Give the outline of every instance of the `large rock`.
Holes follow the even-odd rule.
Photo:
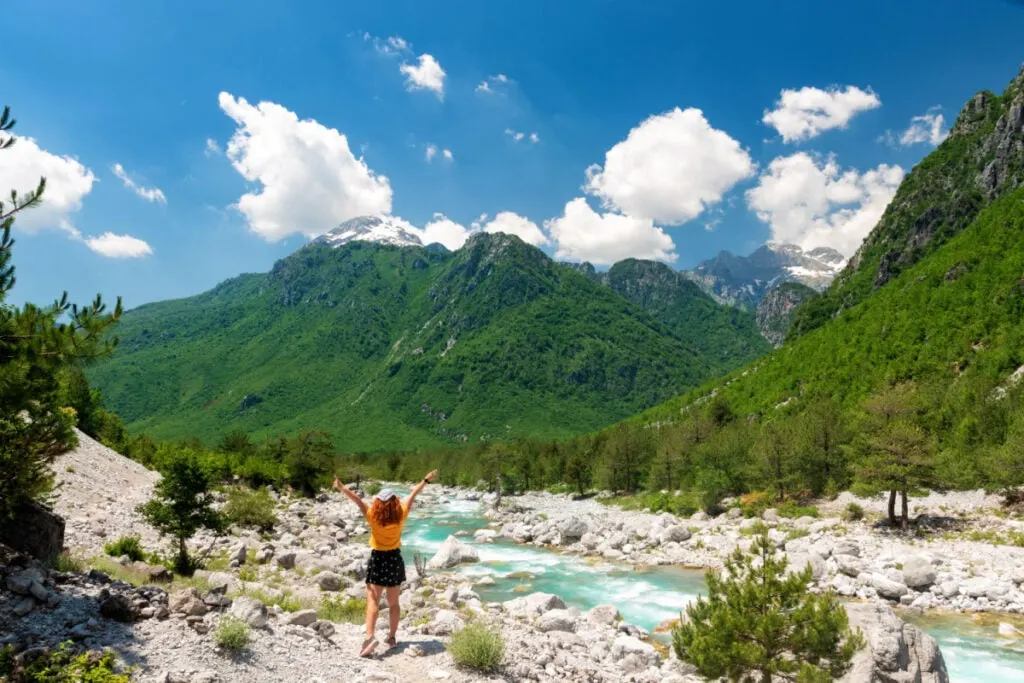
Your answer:
[[[905,623],[888,606],[870,603],[851,603],[846,606],[851,628],[861,628],[868,645],[854,657],[852,669],[839,681],[843,683],[862,683],[868,681],[883,683],[948,683],[949,677],[942,655],[934,638],[915,626]]]
[[[661,659],[653,646],[638,639],[632,636],[621,634],[613,641],[611,652],[612,660],[619,661],[629,656],[634,656],[642,663],[648,666],[658,665]]]
[[[666,528],[660,533],[660,539],[661,543],[678,542],[683,542],[689,540],[691,536],[691,533],[687,527],[680,525],[674,525]]]
[[[14,549],[23,552],[41,560],[48,560],[61,554],[64,546],[65,520],[37,503],[31,502],[17,509],[13,519],[0,524],[0,541]]]
[[[183,614],[187,616],[200,616],[204,615],[208,612],[208,608],[195,588],[189,588],[170,594],[168,601],[168,609],[173,613]]]
[[[577,518],[570,518],[562,523],[559,530],[564,543],[569,544],[580,540],[588,531],[588,527],[587,523]]]
[[[574,632],[576,624],[576,617],[573,613],[566,609],[553,609],[541,615],[537,622],[536,626],[539,631],[546,632],[558,631],[565,632]]]
[[[555,609],[566,609],[565,603],[556,595],[538,592],[503,603],[504,610],[514,616],[529,617],[536,617]]]
[[[927,588],[934,584],[936,579],[936,572],[931,562],[926,558],[919,556],[910,556],[903,564],[902,570],[905,584],[910,588],[919,589]]]
[[[613,626],[619,620],[620,616],[618,609],[612,605],[597,605],[586,613],[586,620],[592,623],[608,626]]]
[[[317,620],[316,610],[308,609],[292,613],[286,619],[286,623],[290,625],[301,626],[312,626]]]
[[[253,628],[261,628],[267,625],[268,619],[268,611],[264,604],[260,601],[251,597],[241,596],[235,598],[231,606],[228,611],[229,615],[246,623]]]
[[[135,611],[131,602],[126,598],[120,595],[111,595],[103,600],[99,606],[101,615],[105,618],[122,623],[130,623],[136,620],[138,615]]]
[[[456,566],[461,563],[472,562],[479,562],[479,555],[475,548],[464,543],[454,536],[449,536],[428,563],[428,568],[435,569],[448,569]]]
[[[316,576],[316,582],[322,591],[329,592],[333,592],[340,591],[346,587],[348,582],[343,577],[331,572],[324,572]]]
[[[897,601],[909,592],[908,586],[892,580],[878,573],[872,574],[872,584],[879,596],[890,600]]]

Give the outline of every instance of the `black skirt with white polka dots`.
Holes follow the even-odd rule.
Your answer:
[[[387,587],[400,586],[406,579],[405,565],[400,548],[395,550],[385,551],[372,550],[367,569],[366,584]]]

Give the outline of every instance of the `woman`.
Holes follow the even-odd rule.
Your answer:
[[[386,591],[389,615],[389,635],[385,642],[388,650],[397,646],[396,635],[400,617],[399,598],[402,584],[405,580],[405,567],[400,548],[402,530],[415,499],[423,489],[437,474],[437,469],[427,474],[403,502],[391,489],[384,489],[375,495],[370,506],[335,477],[333,487],[348,497],[359,507],[370,527],[370,540],[371,554],[366,575],[367,597],[366,620],[366,638],[361,648],[360,657],[370,657],[378,645],[375,635],[375,631],[381,595]]]

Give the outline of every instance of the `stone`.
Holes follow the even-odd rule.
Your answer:
[[[845,556],[860,557],[860,549],[856,542],[847,540],[843,540],[836,543],[833,548],[832,553],[834,557]]]
[[[920,590],[928,588],[935,583],[936,577],[936,572],[931,562],[926,558],[919,556],[911,556],[904,561],[902,570],[903,574],[904,582],[908,587]]]
[[[33,581],[30,586],[29,591],[30,595],[40,602],[46,602],[48,597],[48,593],[44,585],[38,581]]]
[[[241,596],[234,599],[231,606],[228,611],[229,615],[244,622],[254,628],[261,628],[267,625],[268,621],[268,612],[266,607],[260,600],[245,596]]]
[[[275,560],[277,565],[282,569],[293,569],[295,566],[296,556],[296,552],[288,552],[280,555],[276,556]]]
[[[112,595],[100,603],[100,612],[102,616],[108,619],[122,623],[130,623],[136,620],[137,616],[132,604],[124,597],[120,595]]]
[[[846,607],[851,629],[861,628],[868,645],[855,655],[851,670],[841,679],[841,683],[861,683],[865,681],[878,681],[928,683],[949,683],[949,677],[942,655],[934,638],[915,626],[903,622],[888,606],[875,603],[848,603]]]
[[[329,638],[334,635],[336,628],[331,622],[324,620],[319,620],[311,625],[311,628],[322,637]]]
[[[879,596],[891,600],[897,601],[909,592],[908,587],[904,584],[893,581],[881,574],[876,573],[871,576],[872,584]]]
[[[697,522],[706,522],[709,518],[708,514],[704,511],[700,511],[693,513],[690,517],[691,520]]]
[[[342,590],[349,584],[343,577],[332,572],[324,572],[316,576],[315,581],[322,591],[331,592],[336,592]]]
[[[33,584],[38,583],[37,575],[33,572],[27,571],[23,571],[7,577],[6,585],[8,590],[19,595],[30,595]]]
[[[843,574],[850,577],[855,578],[863,571],[864,566],[860,559],[851,555],[842,554],[833,556],[836,563],[838,571]]]
[[[587,612],[585,616],[588,622],[608,626],[612,626],[619,620],[620,616],[618,609],[612,605],[598,605]]]
[[[0,542],[14,549],[27,554],[39,560],[46,560],[61,554],[64,548],[65,526],[64,519],[38,503],[30,502],[15,510],[13,519],[0,525]]]
[[[677,542],[676,543],[688,541],[690,539],[691,533],[689,529],[681,525],[674,525],[664,529],[661,533],[659,538],[661,543]]]
[[[727,519],[733,520],[743,518],[743,512],[741,508],[737,507],[728,510],[726,514]]]
[[[496,531],[492,529],[479,529],[474,534],[474,538],[477,542],[486,543],[493,542],[497,535]]]
[[[537,622],[536,627],[539,631],[544,632],[560,631],[561,632],[574,632],[577,618],[567,609],[553,609],[542,614]]]
[[[778,523],[781,519],[776,509],[772,508],[767,508],[762,514],[762,519],[766,522],[773,522]]]
[[[464,623],[460,616],[455,612],[450,610],[440,609],[435,615],[429,626],[429,631],[435,635],[449,635],[462,627]]]
[[[230,561],[234,561],[241,565],[246,563],[247,549],[244,544],[238,544],[229,552],[228,559]]]
[[[556,595],[538,592],[503,603],[504,610],[515,616],[536,617],[554,609],[566,609],[565,603]]]
[[[589,532],[583,535],[580,540],[581,543],[586,549],[591,551],[596,549],[600,544],[600,539],[595,533]]]
[[[207,613],[208,609],[195,588],[187,588],[171,594],[168,599],[168,609],[173,613],[183,614],[187,616],[201,616]]]
[[[289,615],[284,623],[297,626],[310,626],[317,621],[316,611],[312,609],[308,609],[295,612]]]
[[[12,612],[16,617],[23,617],[31,612],[35,606],[35,601],[30,597],[25,597],[13,607]]]
[[[449,536],[444,542],[438,551],[427,564],[428,568],[435,569],[449,569],[462,563],[479,561],[479,554],[475,548],[464,543],[454,536]]]
[[[787,556],[789,563],[787,567],[787,572],[799,572],[810,566],[812,573],[812,579],[815,581],[821,580],[826,574],[827,570],[827,566],[824,559],[819,555],[813,552],[807,553],[793,553],[787,552]]]
[[[960,584],[960,593],[969,597],[974,598],[985,596],[992,587],[992,581],[984,577],[977,577],[966,580]]]
[[[144,562],[138,561],[130,564],[130,570],[143,576],[145,583],[169,583],[174,580],[172,573],[165,567],[158,565],[150,565]]]
[[[559,531],[564,542],[572,543],[580,540],[589,530],[587,523],[580,519],[575,517],[563,521],[559,528]]]
[[[1024,634],[1011,624],[1004,622],[1000,622],[998,626],[998,634],[1003,637],[1018,638]]]
[[[611,656],[614,661],[618,662],[630,655],[635,656],[644,666],[649,665],[656,665],[660,663],[660,657],[653,646],[638,639],[632,636],[621,634],[615,638],[611,648]]]

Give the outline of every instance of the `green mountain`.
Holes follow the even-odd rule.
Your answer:
[[[164,439],[194,436],[209,440],[239,428],[257,436],[317,429],[331,433],[340,447],[352,450],[403,449],[525,435],[559,437],[594,430],[687,390],[752,358],[762,349],[752,325],[733,327],[722,321],[733,316],[703,295],[695,309],[702,314],[682,336],[678,318],[670,324],[511,236],[479,234],[454,254],[434,247],[398,246],[349,240],[353,231],[338,229],[320,244],[310,245],[277,263],[269,274],[241,275],[193,298],[144,305],[125,314],[117,332],[121,341],[115,355],[90,369],[89,378],[129,427]],[[684,309],[669,303],[663,311],[666,320],[684,315]],[[702,354],[697,347],[736,351]]]
[[[1024,68],[999,97],[988,91],[979,93],[964,106],[946,140],[907,175],[877,226],[824,295],[801,307],[795,318],[791,335],[799,336],[819,327],[831,318],[865,300],[870,293],[889,282],[940,247],[971,224],[986,206],[1024,184],[1024,73]]]
[[[760,334],[753,314],[738,307],[719,304],[685,274],[659,262],[634,259],[627,259],[616,263],[606,272],[599,272],[589,263],[569,265],[592,280],[606,286],[627,300],[643,308],[670,328],[676,336],[708,358],[719,368],[735,368],[739,359],[750,360],[766,353],[771,347]]]

